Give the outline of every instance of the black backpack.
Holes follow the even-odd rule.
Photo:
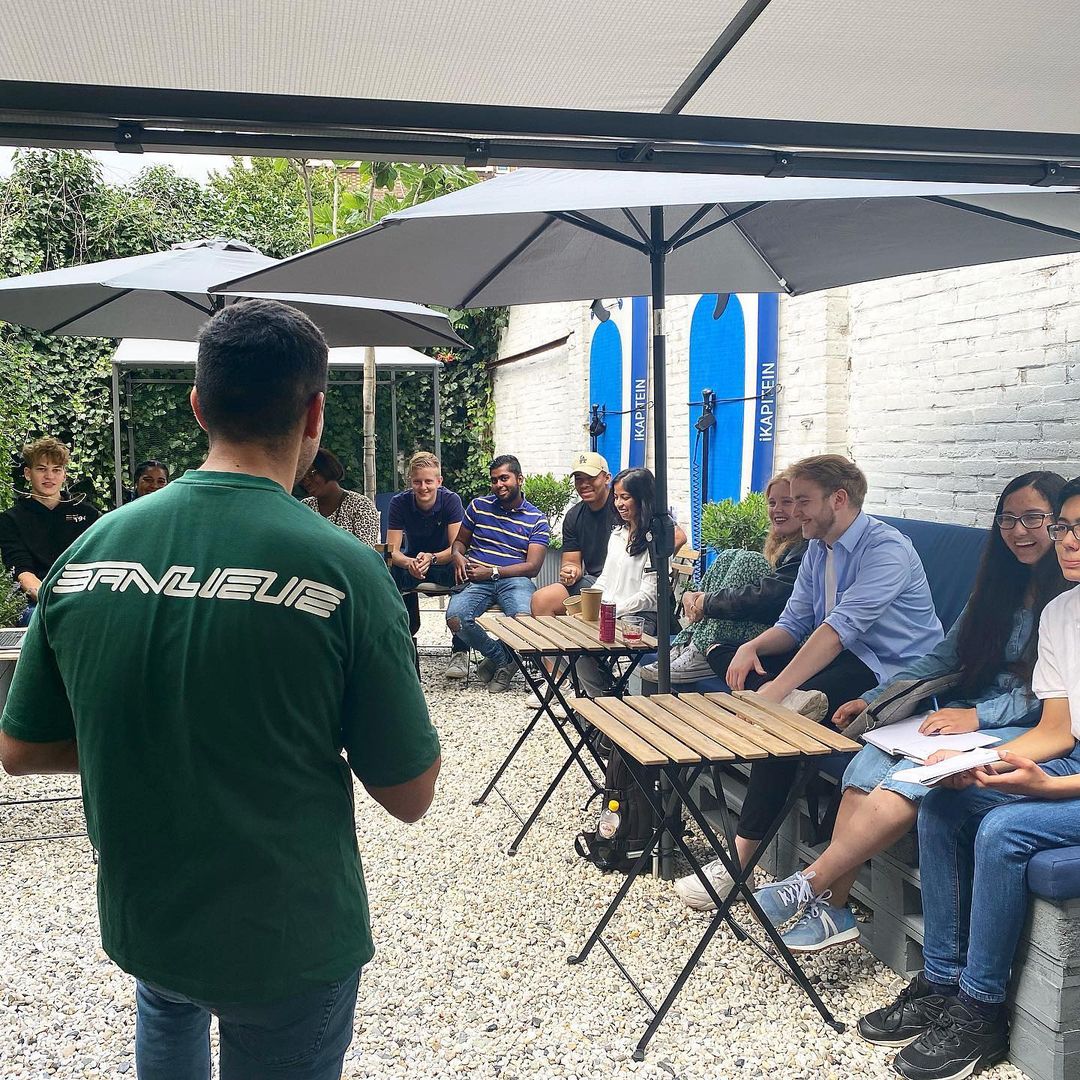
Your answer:
[[[619,752],[612,748],[605,773],[604,787],[599,814],[603,812],[611,800],[618,800],[620,821],[614,836],[609,839],[600,836],[595,828],[579,833],[575,841],[575,847],[579,855],[605,872],[614,871],[628,873],[654,834],[654,813],[649,801],[635,782]]]

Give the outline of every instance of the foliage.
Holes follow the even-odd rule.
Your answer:
[[[707,503],[702,507],[701,528],[702,544],[715,552],[730,549],[741,549],[762,552],[768,532],[769,526],[767,501],[763,493],[750,491],[740,502],[729,499],[714,503]]]
[[[27,597],[18,586],[10,573],[0,572],[0,627],[11,627],[16,625],[27,606]]]
[[[214,236],[242,239],[271,257],[284,257],[308,248],[315,231],[314,216],[344,192],[357,194],[356,207],[376,220],[390,210],[475,181],[474,172],[450,167],[357,163],[355,174],[341,162],[325,166],[284,159],[236,159],[202,186],[165,166],[149,167],[124,186],[105,183],[96,160],[81,151],[17,151],[10,177],[0,181],[0,276],[4,277],[165,249],[173,243]],[[0,322],[0,462],[11,462],[11,480],[22,484],[17,458],[23,442],[47,433],[62,439],[73,451],[69,472],[74,487],[102,507],[111,502],[113,462],[109,376],[114,340],[50,336]],[[445,482],[466,499],[487,491],[487,463],[492,455],[493,404],[487,362],[495,357],[507,311],[496,309],[450,313],[455,326],[473,349],[441,353],[442,444]],[[168,461],[175,476],[200,462],[207,451],[205,437],[192,419],[188,402],[190,382],[185,373],[162,385],[140,384],[131,395],[121,455],[129,475],[132,462],[151,456]],[[399,461],[393,462],[389,387],[378,389],[377,458],[381,491],[401,487],[401,462],[416,449],[433,449],[431,378],[420,374],[397,376]],[[325,444],[341,454],[351,479],[363,482],[361,386],[330,386]],[[0,484],[0,510],[11,502],[11,484]],[[338,231],[368,223],[341,218]]]
[[[531,474],[524,477],[523,482],[524,495],[527,500],[544,513],[553,529],[555,525],[564,514],[574,494],[574,484],[572,476],[557,478],[551,473]]]
[[[525,498],[545,514],[551,527],[551,536],[549,547],[553,549],[561,548],[562,542],[561,534],[554,527],[562,517],[574,496],[574,485],[572,476],[557,478],[551,473],[526,475],[523,479],[523,490]]]

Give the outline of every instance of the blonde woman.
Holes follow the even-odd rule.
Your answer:
[[[691,624],[675,638],[671,668],[671,682],[683,684],[715,675],[705,658],[708,650],[717,643],[739,644],[755,636],[774,623],[790,596],[807,543],[802,537],[800,524],[793,515],[794,505],[787,476],[781,473],[771,479],[765,489],[770,525],[763,553],[735,549],[721,552],[702,579],[702,591],[688,592],[683,596],[683,613]],[[641,670],[642,678],[655,679],[655,665],[644,665]]]

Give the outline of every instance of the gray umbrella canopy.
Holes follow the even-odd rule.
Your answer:
[[[73,336],[194,339],[205,320],[226,300],[211,293],[216,281],[274,266],[275,262],[241,241],[199,240],[154,253],[43,272],[0,281],[0,319],[54,334]],[[415,304],[356,296],[243,293],[229,299],[256,295],[280,300],[304,311],[321,328],[330,346],[357,345],[444,345],[458,348],[462,344],[444,315]]]
[[[668,512],[666,442],[666,344],[662,321],[666,295],[703,291],[804,293],[845,284],[938,269],[1080,251],[1080,199],[1074,191],[1023,191],[1003,186],[718,175],[521,170],[388,216],[370,229],[221,286],[224,292],[252,288],[330,291],[342,279],[373,295],[404,295],[457,308],[584,299],[600,296],[651,295],[653,307],[653,416],[657,514],[651,523],[654,563],[658,572],[658,682],[661,693],[670,690],[668,634],[671,616],[667,572],[674,534]]]
[[[651,293],[649,208],[665,207],[667,293],[687,294],[703,290],[804,293],[840,285],[917,272],[1080,250],[1080,198],[1075,193],[988,186],[853,180],[551,170],[520,170],[387,216],[372,228],[233,281],[227,288],[289,289],[305,292],[328,292],[344,280],[366,295],[402,297],[454,307],[487,306]]]

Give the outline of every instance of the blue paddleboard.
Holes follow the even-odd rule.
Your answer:
[[[701,439],[710,438],[708,474],[700,473],[701,447],[694,425],[701,415],[701,407],[689,409],[689,441],[691,474],[700,476],[701,484],[691,484],[691,515],[694,540],[700,543],[700,522],[703,491],[707,501],[714,502],[727,498],[740,499],[744,490],[744,442],[747,402],[742,400],[757,390],[747,390],[747,338],[743,306],[736,294],[706,294],[701,297],[694,308],[690,330],[689,401],[702,401],[702,390],[711,389],[717,396],[716,424],[711,432],[702,433]]]
[[[622,335],[614,317],[602,322],[592,313],[590,320],[594,326],[590,346],[590,361],[589,404],[606,410],[606,432],[598,439],[597,450],[606,459],[613,474],[620,470],[623,458],[624,392],[623,347]]]

